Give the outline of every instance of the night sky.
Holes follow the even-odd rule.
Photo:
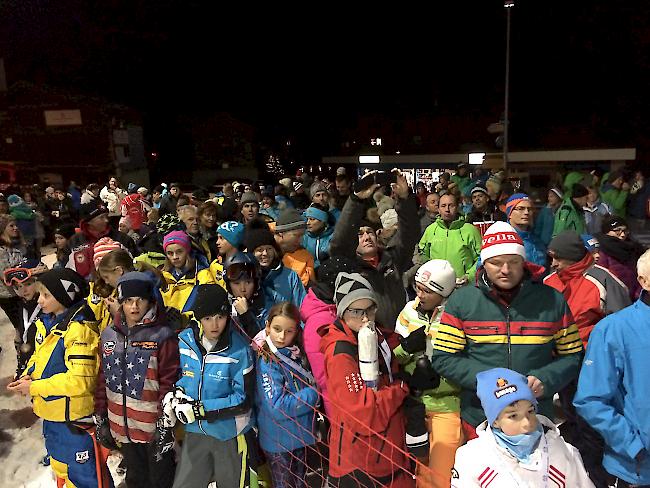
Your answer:
[[[503,109],[505,40],[505,14],[502,1],[446,2],[454,5],[390,4],[383,8],[368,6],[363,10],[348,3],[328,3],[258,6],[250,3],[239,11],[216,2],[157,0],[3,0],[0,4],[0,41],[10,83],[23,79],[100,96],[135,107],[145,114],[148,145],[156,146],[178,130],[178,116],[198,116],[226,110],[272,137],[293,137],[303,142],[305,153],[317,157],[335,152],[339,130],[353,124],[358,114],[380,114],[393,117],[427,114],[492,114],[497,121]],[[541,136],[560,129],[567,133],[586,129],[605,145],[650,147],[648,113],[650,104],[650,2],[577,1],[561,2],[518,0],[512,15],[511,121],[514,147],[530,147],[550,142]]]

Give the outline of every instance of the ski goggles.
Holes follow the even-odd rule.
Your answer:
[[[25,282],[33,276],[32,269],[28,268],[11,268],[4,271],[4,284],[7,286],[11,286]]]
[[[226,270],[226,277],[228,281],[237,281],[241,279],[254,279],[256,273],[253,267],[248,264],[244,264],[236,263],[228,266]]]

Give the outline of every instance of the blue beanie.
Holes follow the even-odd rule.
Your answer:
[[[489,370],[481,372],[477,374],[477,394],[481,401],[482,406],[490,426],[492,425],[502,411],[507,407],[513,403],[520,400],[528,400],[536,407],[538,402],[528,384],[527,378],[519,373],[505,368],[494,368]]]
[[[506,204],[506,214],[509,219],[511,212],[513,208],[517,206],[518,203],[524,200],[529,200],[529,196],[524,193],[515,193],[507,199]]]
[[[149,300],[153,300],[155,297],[155,291],[156,285],[153,278],[149,273],[133,271],[123,274],[117,281],[116,287],[118,302],[123,303],[127,298],[138,297]]]
[[[228,221],[221,224],[217,229],[217,234],[219,234],[225,239],[233,246],[237,248],[241,247],[243,241],[245,228],[243,224],[235,221]]]
[[[583,234],[580,236],[583,242],[585,247],[588,251],[588,252],[592,253],[598,250],[600,246],[599,242],[597,238],[589,234]]]
[[[322,222],[328,222],[329,217],[328,213],[320,209],[313,206],[309,206],[303,213],[303,216],[316,219]]]

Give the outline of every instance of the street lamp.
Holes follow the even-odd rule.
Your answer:
[[[509,82],[510,60],[510,43],[511,21],[511,11],[514,6],[515,0],[504,0],[504,7],[506,10],[507,23],[506,34],[506,56],[505,79],[504,127],[503,140],[503,159],[504,169],[508,170],[509,126]]]

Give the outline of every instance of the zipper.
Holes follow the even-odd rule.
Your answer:
[[[506,307],[506,319],[507,337],[507,341],[508,359],[507,363],[508,365],[508,369],[512,369],[512,359],[511,354],[512,350],[511,337],[511,329],[510,318],[509,307]]]
[[[527,330],[536,330],[549,331],[550,329],[550,327],[537,326],[522,326],[521,329],[522,331]]]
[[[319,252],[320,238],[317,238],[316,242],[315,253],[315,257],[316,261],[319,261]]]
[[[200,353],[201,359],[201,373],[199,381],[198,396],[198,402],[201,402],[202,388],[203,378],[205,366],[205,358],[206,357],[201,354]],[[203,428],[202,421],[200,420],[199,419],[198,423],[200,430],[206,435],[208,435],[206,431]]]
[[[385,445],[386,441],[386,437],[385,437],[388,430],[388,428],[386,428],[386,430],[380,433],[382,440],[380,447],[377,452],[377,456],[376,463],[379,463],[381,454]]]
[[[339,431],[340,429],[339,435],[340,433],[339,439],[338,454],[338,458],[337,465],[339,465],[340,467],[341,461],[342,439],[343,437],[343,423],[341,423],[340,427]]]
[[[470,326],[472,327],[467,327],[467,330],[493,330],[498,331],[498,326]]]
[[[123,408],[123,417],[125,428],[126,437],[132,442],[132,441],[129,435],[128,419],[127,412],[127,402],[125,378],[126,374],[126,356],[128,343],[128,339],[127,335],[123,335],[123,359],[124,363],[122,366],[122,386]]]

